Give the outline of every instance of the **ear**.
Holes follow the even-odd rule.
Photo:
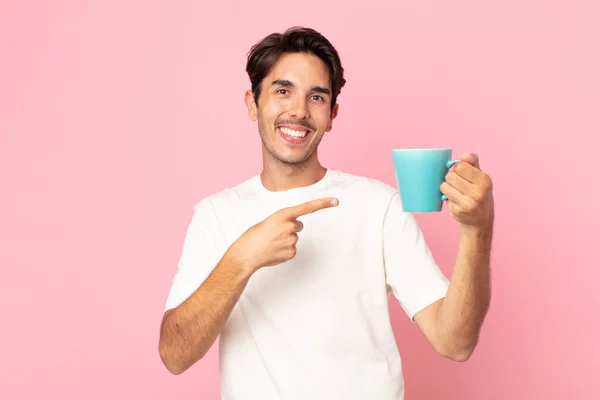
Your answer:
[[[257,117],[257,106],[255,101],[254,94],[251,90],[247,90],[245,94],[245,102],[248,110],[248,114],[250,118],[252,121],[256,121]]]
[[[332,130],[332,126],[333,120],[337,117],[339,109],[339,105],[336,103],[334,106],[332,111],[330,120],[326,130],[326,132],[328,132]]]

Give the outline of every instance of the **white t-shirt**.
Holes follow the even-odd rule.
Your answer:
[[[296,257],[284,263],[260,269],[253,275],[221,332],[219,349],[222,399],[226,400],[317,399],[353,399],[403,400],[404,384],[400,357],[389,318],[388,296],[393,293],[410,319],[419,311],[445,296],[449,282],[435,262],[413,216],[403,211],[398,190],[377,180],[328,169],[326,175],[314,185],[274,193],[265,189],[258,174],[238,186],[207,196],[196,205],[185,239],[182,253],[165,309],[177,307],[201,285],[230,245],[248,228],[280,209],[323,197],[337,197],[340,205],[300,217],[305,227],[299,234]]]

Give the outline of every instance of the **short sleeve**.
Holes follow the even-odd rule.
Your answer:
[[[213,207],[208,199],[204,199],[196,205],[183,242],[183,247],[178,264],[178,268],[176,272],[167,298],[165,310],[175,308],[188,298],[206,279],[219,261],[216,251],[215,240],[216,218]]]
[[[399,193],[396,192],[390,202],[384,219],[383,240],[383,247],[386,276],[386,283],[393,293],[406,313],[412,321],[415,314],[445,296],[448,288],[449,282],[436,263],[426,243],[423,235],[413,215],[403,211]]]

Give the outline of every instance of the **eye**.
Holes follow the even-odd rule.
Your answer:
[[[284,95],[287,95],[289,93],[287,89],[278,89],[276,92],[276,93]]]
[[[323,97],[319,95],[314,95],[313,94],[312,99],[320,102],[324,102],[325,101]]]

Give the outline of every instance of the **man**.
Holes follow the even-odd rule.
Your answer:
[[[180,262],[167,302],[160,334],[159,352],[167,369],[178,375],[203,357],[220,334],[220,365],[222,398],[228,400],[267,399],[404,399],[404,389],[401,362],[389,319],[388,296],[392,292],[438,353],[455,361],[466,361],[474,350],[490,299],[489,264],[493,218],[492,180],[479,169],[476,155],[463,155],[440,188],[448,198],[448,210],[460,224],[459,250],[450,282],[436,264],[412,215],[403,211],[398,191],[382,182],[325,168],[318,160],[317,148],[325,133],[330,131],[339,109],[336,99],[345,82],[338,53],[326,38],[311,29],[297,28],[268,36],[251,49],[246,67],[252,86],[245,98],[250,118],[257,122],[262,143],[263,171],[239,185],[208,196],[197,204],[186,236]]]

